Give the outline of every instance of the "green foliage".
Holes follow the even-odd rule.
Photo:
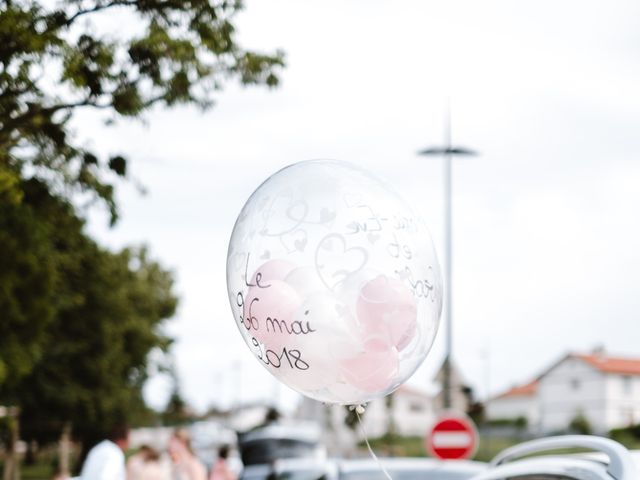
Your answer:
[[[40,213],[33,206],[18,200],[25,192],[36,197],[41,194],[36,185],[30,182],[18,186],[17,182],[8,182],[10,191],[4,195],[0,194],[0,310],[2,317],[0,324],[0,400],[4,400],[5,404],[15,404],[15,399],[11,393],[22,378],[31,371],[34,365],[43,355],[46,330],[55,316],[55,285],[57,281],[55,247],[50,240],[48,225],[40,222]]]
[[[612,429],[609,433],[609,437],[626,445],[629,444],[633,444],[640,445],[640,424],[635,424],[627,427],[621,428]]]
[[[483,424],[490,427],[509,427],[522,428],[526,427],[528,422],[526,418],[527,417],[519,416],[520,417],[501,418],[487,419]]]
[[[580,434],[588,435],[592,433],[592,429],[590,423],[583,413],[579,412],[575,416],[571,421],[568,427],[570,431]]]
[[[528,420],[526,417],[522,416],[518,416],[514,421],[514,425],[517,429],[522,430],[526,429],[528,425]]]
[[[424,438],[415,436],[404,436],[388,433],[380,437],[369,439],[369,443],[376,453],[383,456],[412,457],[422,457],[426,456],[425,443]],[[367,449],[366,443],[362,441],[358,443],[358,447],[363,450]]]
[[[146,249],[126,249],[115,253],[100,247],[83,232],[83,223],[66,200],[51,195],[45,184],[31,179],[22,185],[23,199],[17,206],[8,202],[0,202],[0,220],[5,228],[0,228],[0,263],[8,268],[0,268],[0,306],[6,314],[2,323],[0,360],[10,374],[0,384],[0,403],[9,401],[21,406],[24,438],[46,441],[58,438],[64,422],[71,422],[77,435],[83,438],[104,434],[113,422],[129,420],[132,412],[145,411],[140,389],[147,377],[147,357],[153,348],[167,349],[170,340],[160,333],[161,322],[173,315],[177,302],[173,292],[172,274],[150,259]]]
[[[75,142],[69,128],[69,120],[79,107],[105,110],[112,120],[122,117],[140,117],[154,105],[194,104],[204,109],[213,105],[214,93],[230,80],[236,80],[243,84],[273,87],[278,84],[277,70],[284,65],[283,52],[265,53],[244,50],[236,42],[234,22],[236,14],[242,7],[241,1],[215,0],[78,0],[56,3],[34,0],[14,0],[0,5],[0,166],[23,176],[34,176],[46,182],[53,191],[60,194],[80,192],[107,203],[114,222],[118,215],[113,195],[113,182],[126,175],[126,159],[120,156],[104,160]],[[110,10],[126,11],[126,18],[136,25],[135,32],[126,33],[126,27],[112,32],[99,28],[101,15]],[[6,180],[0,176],[0,193]]]
[[[122,419],[137,422],[153,416],[142,400],[141,389],[147,377],[149,351],[168,348],[170,340],[161,333],[162,322],[173,315],[176,307],[172,274],[153,261],[143,247],[113,252],[101,247],[85,234],[82,213],[73,202],[101,201],[109,207],[112,223],[118,219],[113,186],[127,175],[128,159],[118,154],[105,159],[78,142],[70,128],[70,120],[80,107],[103,111],[110,123],[125,117],[140,118],[154,106],[196,105],[204,109],[212,106],[215,94],[227,81],[274,86],[279,82],[276,73],[283,64],[283,54],[247,51],[236,43],[234,21],[242,2],[221,0],[77,0],[62,2],[31,0],[0,1],[0,315],[0,405],[20,405],[23,437],[43,441],[57,439],[64,424],[72,423],[75,435],[89,443]],[[116,31],[105,31],[98,17],[111,10],[118,10],[124,20]]]
[[[471,401],[468,406],[467,414],[476,425],[483,425],[486,421],[486,417],[485,406],[482,402],[478,401]]]

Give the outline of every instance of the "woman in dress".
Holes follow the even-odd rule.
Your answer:
[[[206,469],[204,465],[194,454],[191,445],[191,440],[190,436],[186,430],[180,429],[174,432],[169,442],[168,450],[173,463],[173,476],[174,480],[207,480]]]

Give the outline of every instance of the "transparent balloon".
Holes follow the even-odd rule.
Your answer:
[[[343,162],[315,160],[297,163],[278,171],[257,188],[240,212],[231,236],[227,260],[227,286],[234,319],[245,342],[258,361],[279,380],[304,395],[326,403],[360,404],[392,392],[412,375],[428,354],[436,333],[442,306],[442,280],[433,244],[424,222],[414,215],[409,205],[386,184],[356,166]]]

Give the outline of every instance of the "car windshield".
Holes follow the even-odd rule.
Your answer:
[[[290,439],[268,439],[247,443],[242,446],[242,460],[245,465],[268,464],[277,459],[295,458],[312,456],[316,447],[314,444]]]
[[[277,476],[278,480],[325,480],[328,478],[325,471],[320,470],[301,470],[297,471],[293,471],[285,472]]]

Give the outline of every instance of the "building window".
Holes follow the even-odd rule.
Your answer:
[[[575,379],[575,378],[571,380],[571,386],[572,390],[579,390],[581,385],[581,383],[579,379]]]
[[[629,376],[623,376],[622,379],[622,389],[624,394],[628,395],[632,393],[632,378]]]
[[[418,413],[424,411],[424,407],[423,404],[414,402],[413,402],[409,404],[409,409],[411,412]]]

